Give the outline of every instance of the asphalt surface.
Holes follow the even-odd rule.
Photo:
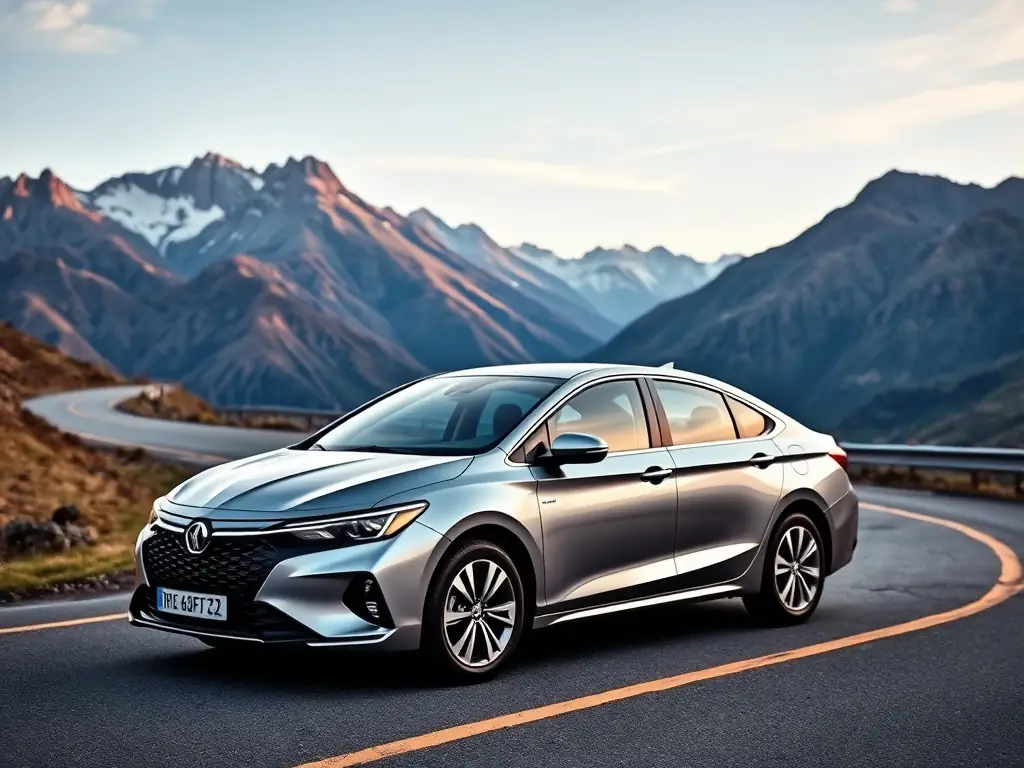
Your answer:
[[[208,426],[140,417],[114,410],[115,404],[138,394],[147,387],[132,385],[91,389],[45,396],[25,401],[24,407],[65,431],[78,434],[87,441],[101,445],[141,447],[155,455],[166,458],[205,464],[243,457],[283,447],[296,441],[296,434],[284,431]]]
[[[529,635],[514,664],[494,681],[460,688],[437,686],[414,658],[330,651],[225,657],[193,640],[135,628],[120,620],[0,635],[0,765],[292,766],[446,728],[628,685],[793,649],[946,611],[977,600],[1000,578],[1000,564],[991,548],[952,529],[864,508],[855,562],[827,581],[821,606],[808,625],[770,630],[751,626],[738,600],[654,609],[567,624]],[[1020,593],[981,613],[928,629],[628,699],[381,760],[380,766],[790,766],[1024,766],[1024,596]],[[863,500],[961,522],[1001,540],[1024,559],[1024,505],[860,487]],[[39,603],[0,610],[0,628],[120,613],[128,600],[121,596],[96,600]],[[160,446],[209,452],[211,440],[189,445],[159,434]],[[146,443],[164,427],[147,420]]]

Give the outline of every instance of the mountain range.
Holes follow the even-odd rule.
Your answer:
[[[687,294],[708,283],[725,269],[743,258],[737,254],[723,255],[713,262],[700,262],[684,255],[677,255],[660,246],[645,252],[627,244],[619,249],[595,248],[577,259],[562,259],[553,252],[528,243],[524,243],[512,249],[513,253],[565,281],[595,306],[601,307],[607,316],[620,325],[625,325],[664,301]]]
[[[925,386],[944,376],[946,388],[1024,349],[1024,180],[1011,177],[994,188],[957,184],[943,178],[892,171],[869,183],[857,196],[788,243],[743,260],[697,291],[659,305],[588,355],[588,359],[650,363],[673,361],[680,367],[728,380],[816,427],[864,437],[915,437],[911,413],[871,429],[871,418],[886,393]]]
[[[451,225],[424,208],[406,215],[371,205],[346,187],[325,163],[309,156],[257,171],[209,153],[184,166],[114,177],[90,191],[74,190],[51,172],[0,180],[0,318],[82,359],[102,363],[122,373],[180,382],[216,404],[267,404],[344,408],[427,372],[478,365],[579,358],[677,366],[729,380],[812,425],[848,440],[964,440],[1010,444],[1021,439],[1024,328],[1024,180],[1012,177],[992,188],[899,171],[887,172],[790,242],[746,258],[729,255],[707,265],[660,248],[594,249],[578,259],[563,259],[536,245],[501,246],[476,224]]]
[[[257,172],[212,152],[183,166],[117,176],[88,191],[76,191],[47,169],[37,178],[0,179],[0,317],[81,359],[104,363],[123,373],[179,381],[215,403],[348,407],[406,380],[433,371],[477,365],[577,358],[621,328],[619,295],[610,281],[604,293],[588,293],[513,249],[502,248],[475,224],[453,227],[423,208],[407,216],[371,205],[346,188],[326,163],[312,157],[294,158]],[[688,275],[672,283],[678,291],[693,290],[711,275],[694,274],[692,259],[658,250],[659,270]],[[647,291],[645,308],[653,307],[665,296],[663,283]],[[634,295],[632,273],[622,272],[622,289]]]

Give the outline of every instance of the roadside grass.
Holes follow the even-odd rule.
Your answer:
[[[1021,500],[1024,496],[1016,489],[1013,475],[1001,473],[973,473],[953,471],[933,471],[919,470],[897,467],[867,467],[851,465],[850,475],[854,482],[883,487],[930,491],[947,494]]]
[[[119,573],[133,569],[132,541],[112,541],[87,547],[78,547],[62,553],[37,554],[7,562],[0,566],[0,592],[22,593]]]
[[[115,573],[131,567],[134,539],[147,519],[153,501],[194,473],[193,469],[158,463],[139,451],[107,451],[90,448],[24,411],[18,414],[0,413],[0,525],[14,519],[47,520],[58,506],[75,505],[82,514],[78,523],[94,530],[98,544],[54,553],[41,553],[0,561],[0,591],[23,591]]]

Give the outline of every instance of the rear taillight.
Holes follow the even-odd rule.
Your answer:
[[[847,470],[848,464],[848,456],[845,450],[837,445],[830,450],[828,454],[844,471]]]

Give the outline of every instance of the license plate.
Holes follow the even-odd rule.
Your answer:
[[[197,618],[220,621],[227,621],[227,598],[223,596],[168,589],[156,587],[156,606],[158,611]]]

